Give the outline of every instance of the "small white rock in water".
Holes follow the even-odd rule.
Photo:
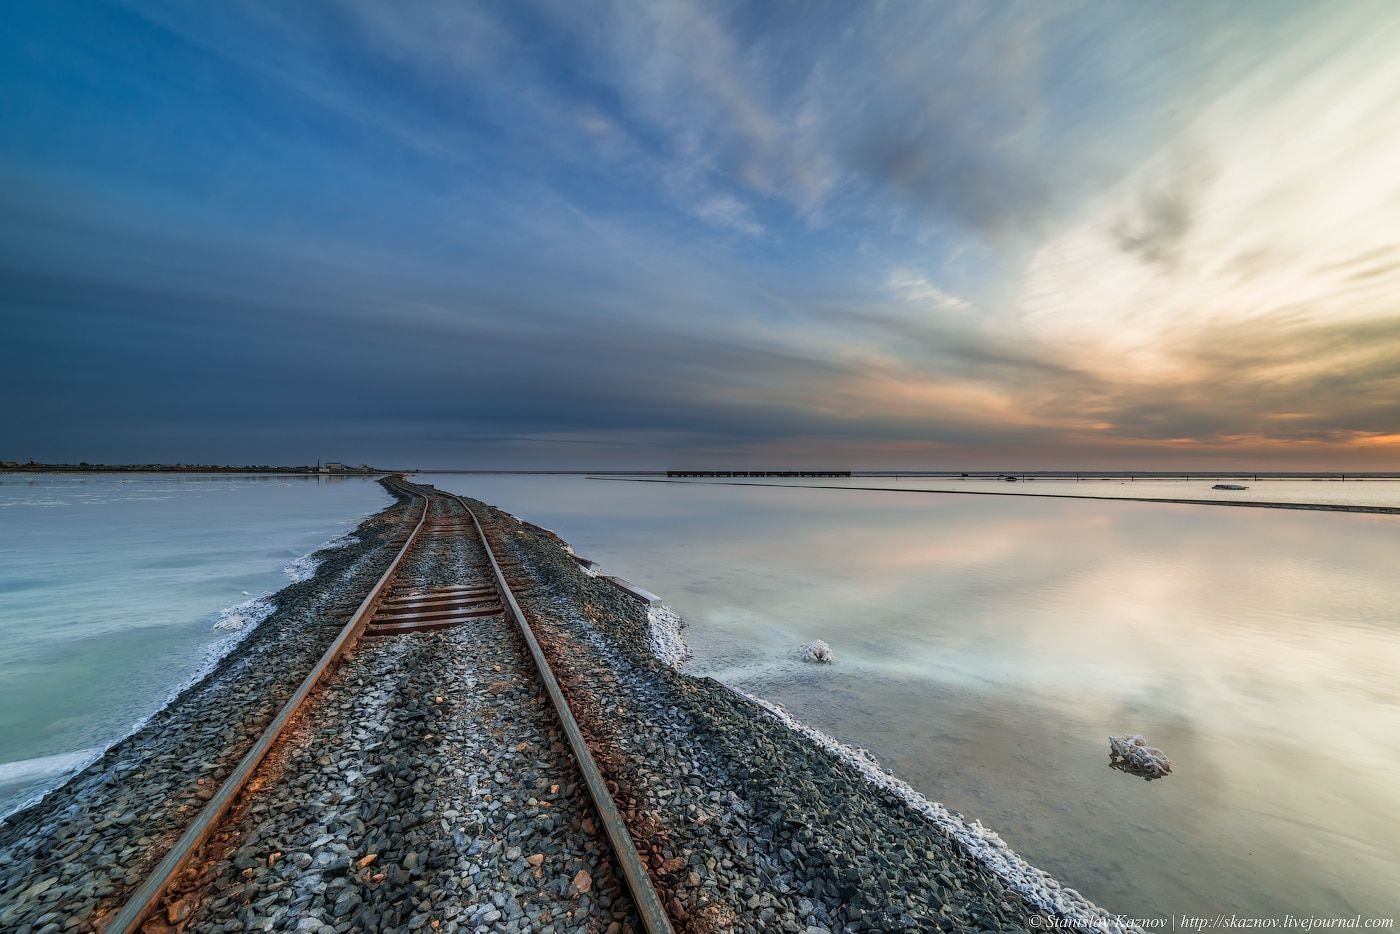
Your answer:
[[[799,656],[804,662],[829,663],[834,662],[834,656],[829,645],[821,640],[815,640],[802,646],[799,652]]]
[[[1145,738],[1140,735],[1109,736],[1110,754],[1110,765],[1123,771],[1138,775],[1149,781],[1163,777],[1171,772],[1172,766],[1166,755],[1159,749],[1147,745]]]

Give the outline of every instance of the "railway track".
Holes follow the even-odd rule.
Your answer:
[[[480,927],[671,931],[669,920],[576,721],[477,517],[460,497],[394,479],[398,488],[422,500],[422,512],[392,562],[303,682],[149,875],[102,927],[115,934],[144,930],[232,931],[253,929],[366,930]]]

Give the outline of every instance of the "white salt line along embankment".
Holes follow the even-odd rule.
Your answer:
[[[133,723],[121,734],[102,745],[25,760],[0,763],[0,785],[27,780],[45,779],[24,798],[0,811],[0,822],[38,803],[70,777],[91,765],[108,752],[141,730],[182,695],[205,678],[250,634],[277,609],[277,592],[269,591],[219,610],[210,628],[221,635],[204,648],[198,665],[166,693],[159,706]],[[352,546],[357,543],[354,533],[349,532],[334,537],[288,563],[282,570],[293,584],[313,580],[327,552]]]

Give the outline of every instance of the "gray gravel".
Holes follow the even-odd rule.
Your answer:
[[[1044,918],[967,855],[956,841],[845,764],[713,680],[686,676],[657,661],[648,651],[648,624],[643,607],[608,583],[584,574],[553,535],[484,505],[478,513],[518,595],[605,773],[617,786],[617,800],[676,924],[681,930],[808,931],[947,930],[1022,931],[1044,924]]]
[[[89,931],[137,885],[300,682],[389,563],[393,552],[383,544],[418,515],[416,509],[396,499],[395,504],[361,523],[349,544],[320,552],[318,572],[308,580],[292,584],[271,598],[278,608],[217,665],[210,674],[186,690],[144,726],[36,804],[9,816],[0,826],[0,929],[9,932]]]

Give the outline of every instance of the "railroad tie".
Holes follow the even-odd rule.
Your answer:
[[[503,612],[504,606],[494,585],[482,581],[406,593],[384,599],[365,629],[366,636],[383,636],[448,628],[479,618],[497,615]]]

